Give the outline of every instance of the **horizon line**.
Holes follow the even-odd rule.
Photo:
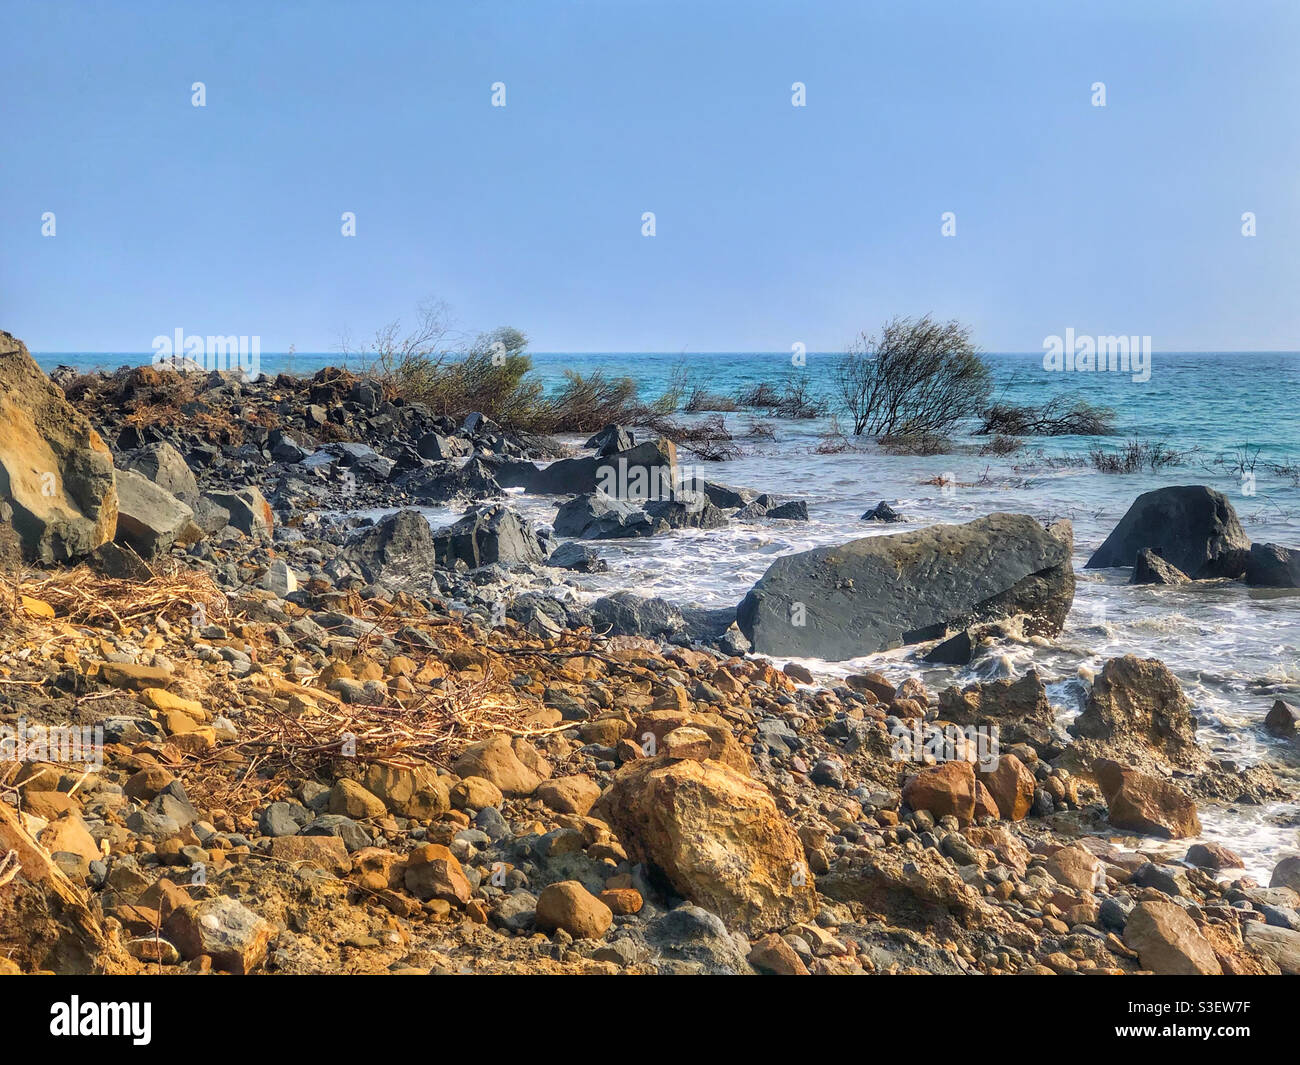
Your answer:
[[[679,351],[646,349],[617,351],[601,349],[585,350],[524,351],[528,355],[599,355],[622,356],[647,355],[707,356],[722,355],[763,355],[790,356],[790,350],[762,350],[754,349]],[[1211,354],[1234,355],[1271,354],[1300,354],[1300,349],[1243,348],[1239,349],[1152,349],[1152,354]],[[95,355],[152,355],[153,351],[36,350],[28,348],[32,356]],[[1007,350],[981,349],[979,354],[1042,356],[1042,350]],[[323,351],[295,350],[292,354],[296,357],[339,355],[344,353]],[[819,351],[809,349],[805,355],[845,355],[845,351]],[[288,351],[267,350],[263,355],[289,355]],[[353,357],[366,354],[362,352],[345,357]]]

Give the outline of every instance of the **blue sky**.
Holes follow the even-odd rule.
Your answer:
[[[174,332],[260,335],[263,350],[327,351],[437,296],[466,331],[515,324],[543,351],[639,351],[836,350],[889,315],[930,312],[967,321],[986,350],[1038,351],[1047,334],[1151,334],[1156,350],[1298,349],[1300,334],[1300,5],[1290,1],[852,3],[555,2],[94,4],[0,1],[0,126],[7,154],[0,172],[0,325],[39,351],[147,351],[154,336]],[[357,237],[340,235],[342,212],[356,212]],[[1256,212],[1258,236],[1241,236],[1242,212]],[[206,83],[207,107],[191,107],[192,82]],[[491,107],[491,83],[506,83],[506,108]],[[807,107],[791,107],[793,82],[807,84]],[[957,236],[941,236],[942,212],[956,212]],[[642,212],[656,212],[657,235],[641,236]],[[1091,106],[1093,82],[1106,83],[1107,107]],[[41,236],[42,213],[55,212],[56,236]]]

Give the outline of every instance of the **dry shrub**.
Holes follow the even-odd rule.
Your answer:
[[[876,441],[882,450],[891,455],[929,456],[947,454],[953,450],[952,440],[937,433],[920,432],[916,433],[898,434],[881,437]]]

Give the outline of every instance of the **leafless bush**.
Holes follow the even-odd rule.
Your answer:
[[[832,414],[826,430],[813,450],[818,454],[838,454],[857,450],[852,441],[845,435],[840,427],[837,415]]]
[[[869,434],[877,437],[944,432],[964,418],[977,414],[987,403],[992,386],[991,371],[971,342],[969,328],[955,321],[941,323],[928,316],[919,319],[895,318],[883,325],[878,336],[859,335],[836,370],[839,393],[853,419],[853,435]]]
[[[691,392],[687,402],[683,409],[688,413],[721,412],[734,412],[737,408],[736,401],[721,393],[711,392],[705,388],[696,385]]]
[[[953,446],[950,439],[940,434],[923,432],[883,436],[876,441],[882,450],[891,455],[902,455],[925,456],[951,453]]]
[[[1180,465],[1184,458],[1184,454],[1176,451],[1159,442],[1141,441],[1134,438],[1113,452],[1098,448],[1089,451],[1089,460],[1092,466],[1100,472],[1109,473],[1133,473],[1145,470],[1155,472],[1165,467]]]
[[[1116,415],[1112,409],[1093,405],[1074,392],[1053,398],[1039,407],[1001,403],[994,404],[985,411],[982,424],[976,431],[976,435],[1003,434],[1013,436],[1104,435],[1112,432]]]
[[[741,452],[726,424],[725,417],[716,413],[693,424],[678,423],[662,416],[652,416],[642,419],[639,423],[687,450],[703,461],[725,461],[739,457]]]
[[[1024,446],[1022,442],[1014,437],[999,434],[994,436],[980,448],[980,455],[989,455],[1002,456],[1014,453]]]
[[[769,382],[763,382],[739,394],[735,402],[741,407],[767,410],[772,416],[793,419],[809,419],[818,417],[825,411],[825,403],[811,395],[810,385],[806,375],[791,373],[786,377],[783,388],[779,389]]]

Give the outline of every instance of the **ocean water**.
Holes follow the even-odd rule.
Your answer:
[[[808,501],[810,521],[733,523],[719,530],[683,530],[659,538],[595,543],[610,565],[609,573],[575,576],[587,596],[624,589],[710,607],[736,604],[775,558],[785,553],[942,522],[961,523],[994,511],[1022,512],[1043,520],[1069,518],[1074,524],[1078,585],[1072,613],[1059,639],[1009,645],[998,657],[979,659],[970,668],[919,667],[904,649],[849,662],[804,662],[827,678],[893,662],[921,672],[932,688],[1038,669],[1064,722],[1079,712],[1087,680],[1111,657],[1129,653],[1160,658],[1176,673],[1196,708],[1200,741],[1218,755],[1248,765],[1263,761],[1295,780],[1295,749],[1262,731],[1262,718],[1276,697],[1300,698],[1300,594],[1252,590],[1233,582],[1199,583],[1191,588],[1129,587],[1127,570],[1084,570],[1083,565],[1139,494],[1164,485],[1203,483],[1227,494],[1251,539],[1300,548],[1300,353],[1154,353],[1147,382],[1119,372],[1068,373],[1044,371],[1041,355],[990,354],[998,396],[1008,402],[1038,404],[1070,391],[1116,411],[1114,436],[1031,438],[1023,450],[1005,457],[962,452],[931,456],[890,456],[868,441],[840,454],[818,453],[829,420],[789,421],[747,411],[724,415],[742,454],[724,463],[681,460],[707,479]],[[570,371],[633,377],[647,401],[663,393],[676,378],[728,396],[765,381],[780,386],[790,373],[806,375],[809,392],[832,398],[837,355],[809,353],[802,369],[781,353],[679,354],[536,354],[536,373],[552,388]],[[1300,851],[1300,808],[1290,804],[1268,809],[1226,806],[1201,809],[1206,836],[1235,850],[1263,883],[1279,857]],[[1085,459],[1092,448],[1114,449],[1131,439],[1159,443],[1181,454],[1177,465],[1130,474],[1099,473]],[[61,362],[88,368],[147,362],[147,355],[37,356],[48,370]],[[310,373],[336,357],[262,355],[262,372]],[[557,504],[548,498],[516,495],[512,503],[537,523],[551,524]],[[887,500],[909,523],[883,527],[858,518],[880,500]],[[964,427],[953,437],[959,448],[975,449],[987,441]],[[431,508],[429,518],[437,526],[459,516],[446,508]],[[1162,848],[1176,858],[1186,852],[1187,840]],[[764,435],[748,435],[753,421],[766,426]]]

